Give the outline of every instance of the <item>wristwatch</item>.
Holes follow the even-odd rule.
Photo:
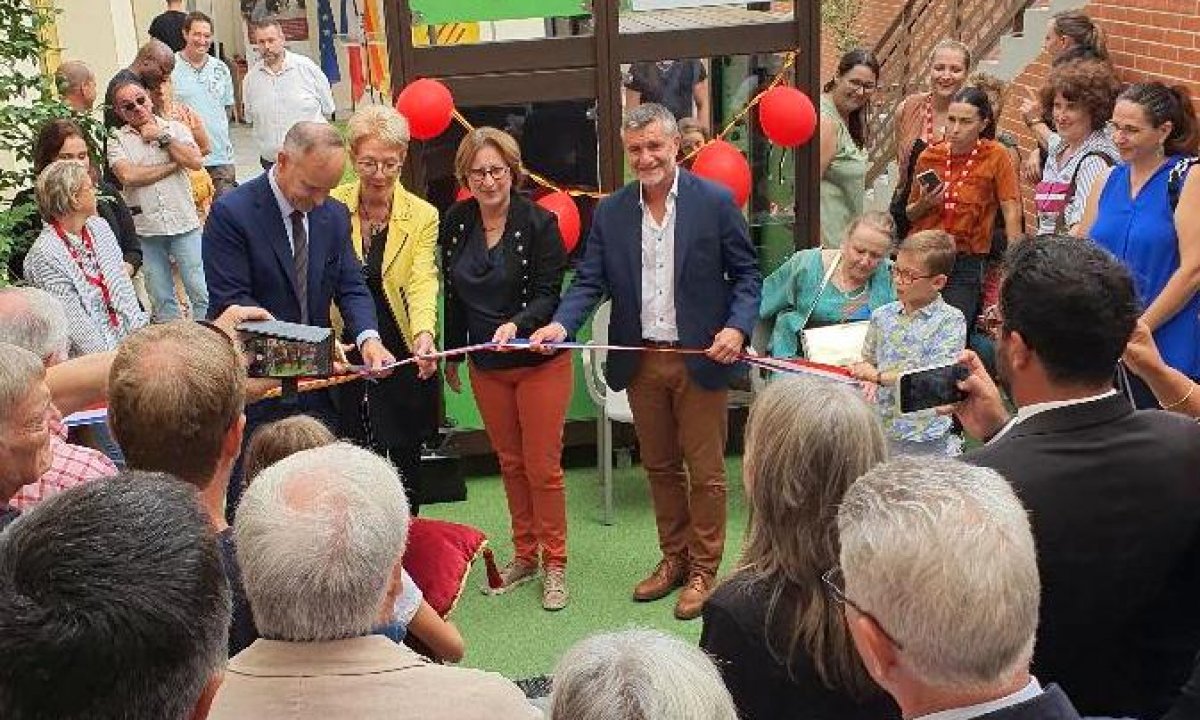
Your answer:
[[[168,131],[163,131],[153,142],[159,149],[164,148],[172,142],[174,138]]]

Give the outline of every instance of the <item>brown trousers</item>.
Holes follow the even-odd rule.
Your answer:
[[[565,419],[573,387],[572,354],[564,352],[546,363],[532,367],[492,370],[480,369],[471,364],[469,372],[472,389],[487,433],[498,458],[510,513],[515,559],[534,565],[538,564],[539,546],[543,566],[566,566],[566,507],[563,469],[561,463]]]
[[[682,356],[669,353],[645,353],[627,390],[643,465],[648,476],[656,517],[660,548],[664,556],[685,561],[692,571],[715,575],[722,559],[726,524],[726,486],[724,454],[727,431],[727,390],[707,390],[696,384],[690,377]]]

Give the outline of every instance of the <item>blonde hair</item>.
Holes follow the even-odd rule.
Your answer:
[[[456,153],[454,163],[456,178],[463,187],[467,187],[468,174],[477,153],[486,146],[494,148],[501,156],[511,173],[514,183],[518,180],[522,171],[521,153],[518,143],[510,134],[492,127],[485,126],[469,131],[460,143]]]
[[[243,458],[245,482],[248,484],[266,468],[287,457],[301,451],[333,444],[337,442],[336,436],[321,422],[307,415],[298,415],[262,425],[250,436]]]
[[[865,698],[875,689],[855,650],[840,607],[823,590],[821,575],[838,562],[837,511],[846,489],[862,474],[887,459],[887,445],[879,418],[856,391],[842,384],[791,376],[771,382],[751,407],[746,433],[743,472],[751,518],[737,576],[763,589],[766,595],[766,634],[769,652],[791,673],[797,657],[807,655],[821,680],[827,686]]]
[[[965,67],[969,69],[973,63],[973,57],[970,49],[964,42],[949,38],[944,38],[934,45],[930,52],[928,62],[931,67],[936,54],[942,50],[950,49],[959,52],[962,56]]]
[[[352,151],[357,151],[358,144],[365,139],[373,138],[401,149],[406,148],[410,140],[410,131],[407,119],[392,107],[384,105],[364,105],[355,112],[348,121],[346,130],[348,144]]]
[[[926,270],[936,275],[949,275],[953,270],[957,255],[955,239],[950,234],[943,230],[937,229],[932,229],[914,233],[901,242],[898,251],[905,251],[915,253]]]

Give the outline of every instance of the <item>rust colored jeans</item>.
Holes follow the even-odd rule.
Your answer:
[[[540,547],[542,566],[566,566],[566,504],[561,459],[565,418],[573,387],[572,355],[565,352],[539,366],[492,370],[480,369],[471,364],[469,371],[471,386],[489,438],[498,458],[510,513],[515,559],[537,565]]]
[[[726,486],[724,452],[727,433],[727,390],[706,390],[691,379],[682,356],[668,353],[645,353],[628,388],[628,397],[633,415],[643,465],[648,476],[655,512],[660,548],[664,556],[684,560],[694,572],[715,575],[723,555],[726,520]]]

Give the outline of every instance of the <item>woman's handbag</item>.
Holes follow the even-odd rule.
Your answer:
[[[840,366],[860,361],[869,321],[857,321],[814,328],[802,328],[799,332],[799,346],[803,357],[817,363]],[[820,298],[841,260],[840,252],[826,271],[817,292],[804,317],[804,326],[807,324]]]

